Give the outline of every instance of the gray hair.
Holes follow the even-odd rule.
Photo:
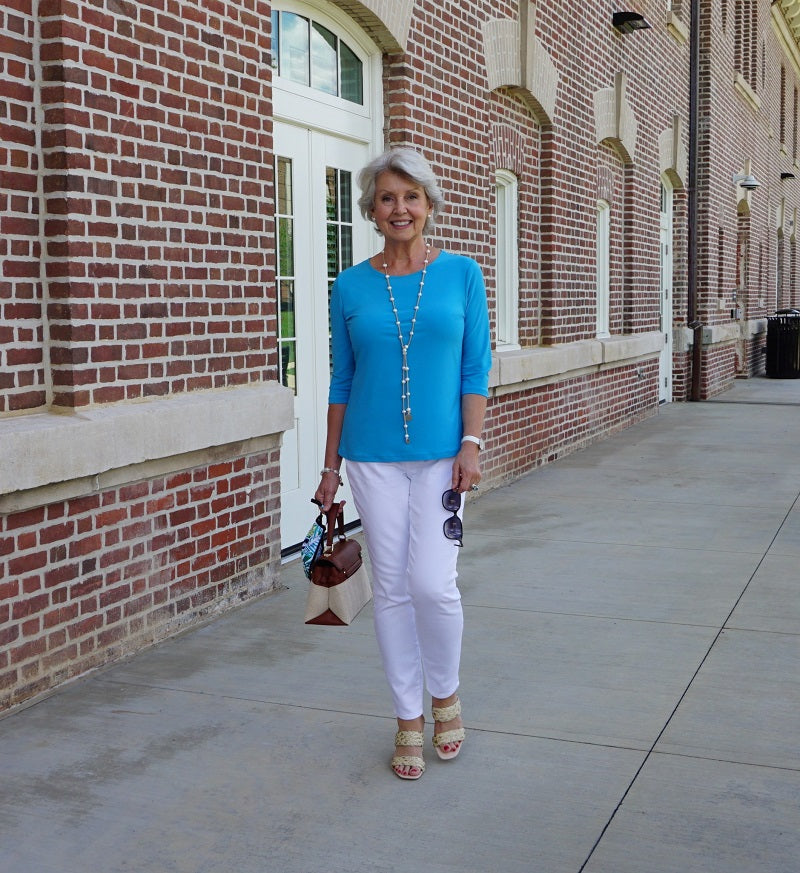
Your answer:
[[[381,173],[388,171],[402,176],[423,188],[432,209],[424,227],[425,233],[430,231],[438,215],[444,207],[444,198],[435,175],[428,162],[419,152],[409,147],[396,147],[388,150],[373,160],[358,173],[358,184],[362,192],[357,202],[364,219],[371,221],[374,204],[376,180]]]

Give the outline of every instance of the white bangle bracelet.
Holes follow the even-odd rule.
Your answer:
[[[339,470],[332,468],[327,467],[323,467],[320,473],[320,477],[327,473],[331,473],[335,474],[338,478],[340,486],[344,484]]]
[[[480,438],[472,435],[464,435],[461,440],[462,445],[465,442],[470,442],[476,444],[480,450],[483,446],[482,442]]]

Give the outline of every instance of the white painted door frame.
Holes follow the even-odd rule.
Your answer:
[[[352,103],[277,76],[274,81],[274,154],[291,172],[293,246],[290,287],[294,293],[295,365],[295,429],[284,434],[281,456],[281,549],[290,550],[301,542],[316,511],[310,501],[317,486],[324,454],[330,355],[329,345],[328,286],[328,192],[326,174],[331,168],[349,174],[352,208],[352,264],[371,256],[377,245],[373,227],[362,219],[357,207],[356,173],[382,148],[382,114],[381,53],[354,23],[337,8],[318,0],[304,3],[287,0],[273,4],[276,10],[293,12],[323,25],[347,44],[363,62],[364,104]],[[347,522],[357,519],[345,473],[345,485],[337,496],[348,501]],[[276,203],[276,212],[280,221],[280,203]]]

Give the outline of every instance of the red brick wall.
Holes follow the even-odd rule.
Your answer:
[[[130,653],[195,621],[273,587],[281,549],[274,533],[279,527],[279,452],[273,451],[179,472],[0,517],[0,711],[92,668]]]
[[[485,449],[482,455],[482,471],[486,480],[497,483],[513,479],[541,464],[548,463],[654,414],[658,404],[657,387],[658,363],[654,361],[636,365],[631,365],[586,377],[574,378],[528,391],[515,392],[493,400],[488,409],[485,432]]]
[[[42,306],[39,179],[40,161],[37,146],[37,84],[35,40],[37,24],[32,12],[32,0],[0,5],[0,414],[44,406],[46,399],[46,373],[44,357],[44,330]]]
[[[691,349],[687,352],[678,352],[673,355],[673,392],[672,396],[675,401],[687,401],[691,399],[691,369],[692,365],[691,354]]]
[[[442,220],[439,235],[447,243],[473,254],[482,262],[491,281],[491,186],[496,164],[474,156],[492,155],[495,163],[503,147],[491,141],[498,125],[507,124],[517,130],[521,148],[530,149],[531,161],[525,161],[521,181],[533,195],[537,188],[547,208],[536,227],[525,227],[533,243],[522,237],[532,256],[540,256],[542,333],[524,329],[525,342],[563,342],[595,336],[595,279],[594,246],[596,203],[600,187],[611,187],[614,195],[613,329],[626,332],[658,329],[658,214],[659,200],[658,135],[671,125],[674,113],[686,114],[688,51],[666,33],[662,3],[643,4],[650,19],[659,25],[645,36],[621,37],[610,27],[609,15],[586,15],[585,5],[576,2],[554,9],[542,3],[536,10],[536,33],[557,65],[561,79],[555,122],[543,138],[529,110],[501,94],[492,94],[487,102],[483,64],[475,60],[482,43],[482,24],[493,17],[517,17],[517,8],[499,9],[497,4],[476,2],[414,15],[409,55],[387,60],[386,86],[389,142],[411,142],[431,154],[454,206]],[[620,158],[595,142],[594,95],[598,89],[611,87],[619,70],[628,76],[628,98],[640,120],[634,167],[622,170]],[[530,319],[526,293],[535,301],[536,283],[531,268],[521,274],[523,319]],[[574,21],[582,21],[581,51],[575,52]],[[554,190],[542,190],[542,172]],[[531,196],[522,194],[521,215]],[[615,177],[605,186],[609,171]]]
[[[554,125],[541,128],[521,98],[501,92],[487,94],[482,63],[475,61],[484,21],[496,17],[517,18],[516,4],[501,9],[494,3],[474,2],[415,12],[408,55],[386,59],[386,93],[389,143],[413,143],[432,157],[452,206],[440,222],[438,235],[447,245],[475,256],[484,266],[491,301],[494,294],[492,212],[494,171],[500,167],[513,170],[520,180],[520,336],[523,347],[595,337],[595,235],[597,198],[603,196],[612,204],[611,329],[616,334],[658,330],[659,318],[659,135],[672,125],[673,114],[686,117],[688,98],[688,48],[677,43],[663,27],[664,3],[641,4],[655,28],[645,36],[621,37],[610,28],[610,14],[587,15],[584,3],[536,4],[536,33],[556,63],[561,79]],[[652,413],[657,407],[658,361],[651,360],[498,396],[490,402],[483,476],[489,481],[506,480]],[[596,143],[593,96],[598,89],[612,87],[616,71],[627,74],[627,96],[640,122],[634,166],[624,166],[622,156],[607,144]],[[676,245],[685,263],[682,196],[676,195]],[[684,304],[675,303],[675,321],[685,319],[685,281],[676,274],[676,285]],[[582,23],[578,40],[574,32],[576,20]],[[680,377],[675,392],[683,390]]]
[[[48,311],[55,406],[74,407],[260,381],[275,373],[275,307],[263,294],[273,273],[269,5],[232,0],[214,3],[112,0],[95,3],[41,0],[41,33],[44,191]]]
[[[0,414],[56,408],[68,410],[170,394],[264,382],[277,377],[271,130],[270,6],[260,0],[40,0],[6,0],[0,10]],[[166,636],[194,620],[274,586],[280,559],[278,449],[250,457],[221,457],[214,464],[0,516],[0,708],[36,695],[61,681]]]

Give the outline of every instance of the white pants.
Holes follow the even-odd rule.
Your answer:
[[[460,593],[456,585],[458,546],[443,534],[443,522],[452,515],[442,507],[442,493],[451,487],[453,458],[431,461],[384,463],[346,461],[346,470],[358,513],[362,520],[372,571],[375,631],[386,675],[392,692],[396,717],[413,720],[424,712],[424,686],[433,697],[446,698],[458,689],[463,619]]]

